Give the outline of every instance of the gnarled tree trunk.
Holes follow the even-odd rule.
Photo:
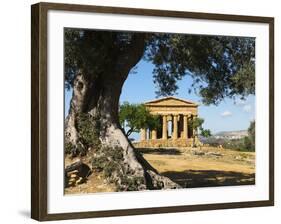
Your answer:
[[[79,144],[79,135],[77,127],[77,120],[80,113],[87,113],[99,120],[100,130],[99,136],[102,146],[107,150],[113,150],[117,147],[122,149],[123,157],[123,165],[127,171],[127,176],[135,177],[143,180],[137,188],[137,190],[150,189],[179,188],[179,185],[173,182],[169,179],[158,174],[156,170],[152,168],[149,164],[134,148],[127,138],[120,126],[118,116],[119,99],[123,85],[130,71],[142,57],[144,45],[144,37],[138,35],[137,38],[133,39],[132,48],[129,48],[126,52],[111,60],[112,63],[107,66],[102,74],[88,74],[83,71],[76,75],[73,86],[73,94],[68,117],[66,119],[65,131],[66,141],[74,145]]]

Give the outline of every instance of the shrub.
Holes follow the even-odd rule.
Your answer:
[[[255,151],[255,146],[249,137],[244,137],[244,145],[246,150],[249,151]]]
[[[92,159],[92,165],[93,169],[103,173],[104,177],[110,182],[115,183],[116,187],[117,187],[117,191],[130,191],[137,190],[140,185],[144,183],[144,179],[140,177],[135,177],[131,175],[133,171],[129,169],[125,163],[124,165],[123,150],[121,147],[101,147],[95,151],[95,155]]]
[[[90,114],[88,114],[83,113],[79,115],[77,121],[77,127],[79,135],[79,140],[85,145],[91,146],[94,142],[97,142],[99,134],[99,130],[97,130],[97,123],[99,122],[95,121],[98,119],[94,119]]]
[[[72,153],[75,146],[69,142],[65,143],[65,153],[67,154],[71,154]]]

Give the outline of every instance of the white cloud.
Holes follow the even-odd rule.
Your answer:
[[[221,113],[221,116],[224,117],[232,116],[232,113],[229,111],[225,111]]]
[[[245,105],[243,108],[244,111],[249,113],[250,112],[252,108],[251,105],[247,104],[249,105]]]

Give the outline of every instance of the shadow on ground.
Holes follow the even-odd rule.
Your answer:
[[[178,155],[182,154],[181,151],[175,148],[138,148],[138,151],[144,154],[149,154],[166,155]]]
[[[169,171],[161,173],[163,175],[169,178],[183,187],[186,188],[205,187],[224,186],[247,185],[251,185],[255,184],[255,174],[247,174],[239,172],[228,171],[206,170],[186,170],[181,172]]]

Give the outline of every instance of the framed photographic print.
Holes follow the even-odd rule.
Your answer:
[[[269,17],[246,16],[125,8],[47,3],[39,3],[32,6],[32,188],[32,218],[42,221],[49,220],[132,215],[264,206],[272,206],[274,202],[274,19]]]

